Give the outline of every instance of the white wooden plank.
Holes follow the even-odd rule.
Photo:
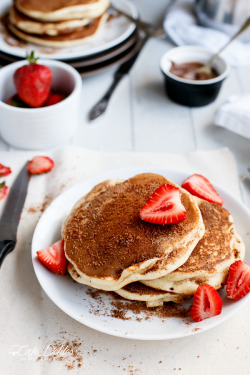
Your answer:
[[[214,102],[209,105],[192,109],[191,111],[196,133],[197,141],[197,148],[212,148],[221,146],[229,137],[230,140],[231,133],[228,131],[224,131],[221,133],[222,129],[218,127],[213,126],[215,113],[220,107],[227,99],[230,95],[239,94],[241,91],[237,76],[234,70],[232,70],[228,78],[222,86],[220,93],[218,97]]]
[[[240,173],[245,173],[247,164],[250,164],[250,141],[223,128],[219,127],[213,125],[215,113],[219,108],[227,99],[231,95],[242,93],[241,86],[238,79],[237,70],[233,69],[229,77],[225,82],[219,96],[215,102],[208,106],[192,109],[192,114],[197,142],[197,149],[210,149],[222,147],[228,147],[233,153],[235,155]]]
[[[9,150],[9,146],[0,136],[0,150],[3,151],[8,151]]]
[[[243,201],[248,208],[250,208],[250,175],[248,171],[246,171],[247,174],[245,180],[243,181],[241,181],[240,185],[242,196]]]
[[[135,151],[166,151],[170,152],[183,153],[194,149],[194,138],[189,108],[174,103],[166,97],[164,86],[164,80],[159,67],[160,57],[168,50],[174,46],[166,40],[160,40],[155,38],[148,41],[140,55],[131,75],[132,83],[134,132],[135,140]]]
[[[116,69],[111,70],[101,74],[83,79],[82,120],[78,127],[76,134],[73,139],[72,144],[92,149],[96,149],[109,151],[130,150],[132,149],[131,137],[131,126],[130,128],[131,119],[129,93],[129,82],[128,77],[124,78],[116,89],[111,99],[108,107],[105,113],[99,118],[91,122],[88,119],[88,112],[99,100],[104,94],[109,87],[113,79],[113,74]]]

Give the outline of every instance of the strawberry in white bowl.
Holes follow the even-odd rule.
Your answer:
[[[30,64],[27,60],[19,61],[8,65],[0,69],[0,130],[2,138],[9,144],[17,148],[35,150],[52,148],[65,144],[74,133],[79,122],[82,87],[82,80],[80,75],[74,68],[67,64],[56,60],[45,60],[39,59],[39,63]],[[32,83],[42,85],[42,90],[38,95],[34,95]],[[52,73],[52,83],[50,87],[51,79],[49,71]],[[43,77],[42,84],[40,78],[41,72]],[[61,95],[60,98],[53,95]]]

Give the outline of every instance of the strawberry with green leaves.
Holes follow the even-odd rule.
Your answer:
[[[14,83],[17,90],[18,97],[25,103],[32,107],[40,107],[44,105],[50,95],[52,83],[52,73],[49,67],[42,65],[37,63],[38,58],[35,58],[33,50],[30,55],[26,57],[30,64],[23,66],[16,70],[14,77]]]

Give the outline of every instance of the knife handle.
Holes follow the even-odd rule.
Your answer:
[[[115,73],[113,82],[106,93],[105,94],[99,101],[90,111],[88,117],[90,121],[94,120],[95,119],[104,113],[108,105],[110,98],[118,84],[125,75],[127,75],[138,57],[140,52],[145,44],[149,38],[149,35],[147,35],[140,39],[140,43],[137,49],[137,51],[129,60],[122,63]]]
[[[14,248],[16,244],[16,242],[12,240],[4,240],[0,241],[0,267],[6,255],[8,255]]]
[[[93,107],[89,113],[89,120],[91,121],[95,119],[105,112],[109,102],[109,100],[116,87],[123,76],[124,75],[118,75],[120,76],[115,76],[115,78],[113,82],[108,90],[105,94],[94,107]]]

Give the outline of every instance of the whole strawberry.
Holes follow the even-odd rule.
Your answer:
[[[37,63],[38,58],[34,58],[34,52],[32,51],[30,55],[26,57],[29,62],[29,65],[25,65],[18,69],[17,70],[14,75],[14,83],[16,87],[18,96],[21,100],[27,104],[32,107],[41,107],[45,103],[49,96],[51,91],[52,81],[52,73],[50,69],[46,66],[38,64]]]

